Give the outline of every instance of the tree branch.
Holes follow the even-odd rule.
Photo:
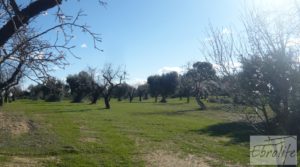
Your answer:
[[[24,25],[27,24],[30,19],[36,16],[40,13],[58,5],[62,3],[62,0],[37,0],[28,5],[28,6],[19,12],[19,15],[16,15],[3,26],[0,30],[0,47],[2,47],[13,35],[16,31]],[[15,29],[16,27],[17,29],[17,30]]]

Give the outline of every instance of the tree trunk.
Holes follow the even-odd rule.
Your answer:
[[[62,0],[39,0],[31,3],[25,8],[19,11],[18,15],[12,17],[0,30],[0,47],[2,47],[15,33],[21,27],[25,24],[28,24],[29,20],[34,17],[38,15],[42,12],[47,10],[53,7],[57,6],[62,3]]]
[[[206,91],[203,96],[205,97],[203,97],[206,101],[208,98],[208,93]]]
[[[109,97],[105,97],[104,100],[105,104],[105,108],[108,109],[110,109],[110,105],[109,100],[110,102]]]
[[[167,101],[165,96],[162,96],[162,98],[160,102],[162,103],[166,103]]]
[[[187,96],[187,103],[190,103],[190,96]]]
[[[96,104],[98,99],[98,96],[93,96],[91,102],[91,104]]]
[[[0,93],[0,106],[3,106],[3,98],[1,94],[1,91]]]
[[[8,102],[9,98],[8,100],[9,96],[8,98],[9,94],[8,91],[5,91],[4,98],[4,102],[7,103],[8,103]]]
[[[200,107],[200,110],[205,110],[206,108],[205,104],[202,102],[199,96],[196,96],[195,98],[197,102]]]
[[[142,99],[142,96],[139,96],[139,100],[141,103]]]
[[[133,96],[130,96],[129,98],[129,102],[132,103],[133,99]]]
[[[156,95],[155,97],[155,103],[157,103],[157,101],[158,97]]]

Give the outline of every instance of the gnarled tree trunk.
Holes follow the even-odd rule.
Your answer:
[[[200,108],[200,110],[205,110],[206,108],[205,104],[201,101],[201,99],[199,95],[198,94],[195,98],[197,103],[198,103],[198,104]]]
[[[0,30],[0,47],[2,47],[15,33],[21,27],[25,24],[28,24],[29,20],[34,17],[35,17],[42,12],[47,10],[53,7],[57,6],[62,3],[62,0],[36,0],[28,5],[27,7],[21,10],[17,9],[17,5],[16,4],[17,15],[13,16]]]
[[[165,96],[162,96],[162,99],[159,101],[162,103],[166,103],[167,101]]]
[[[110,99],[107,95],[106,97],[104,97],[105,108],[108,109],[110,109]]]

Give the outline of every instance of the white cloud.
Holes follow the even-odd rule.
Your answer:
[[[158,73],[161,74],[172,72],[174,71],[178,73],[178,74],[182,74],[184,71],[184,69],[180,67],[166,67],[168,66],[164,67],[158,70]]]
[[[233,73],[238,72],[242,70],[242,65],[241,63],[236,61],[237,62],[230,63],[230,67],[227,68],[228,72]],[[217,74],[217,75],[222,74],[223,68],[221,68],[221,66],[217,64],[212,64],[214,69],[216,70]]]
[[[82,43],[80,47],[83,48],[87,48],[87,44],[83,43],[83,45]]]
[[[132,78],[134,79],[130,79],[128,82],[128,84],[129,84],[137,88],[138,86],[146,83],[147,81],[145,79],[137,78]]]

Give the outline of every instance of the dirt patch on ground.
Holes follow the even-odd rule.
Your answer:
[[[58,164],[59,162],[59,160],[55,157],[37,157],[39,158],[33,157],[21,157],[15,156],[13,157],[12,157],[10,162],[5,164],[4,167],[38,167],[43,166],[43,162],[54,162]]]
[[[1,131],[14,135],[20,135],[26,133],[28,133],[33,127],[33,122],[25,119],[20,116],[8,114],[3,112],[0,112],[0,131]]]
[[[80,140],[82,142],[94,143],[98,140],[96,138],[92,137],[81,137]]]
[[[83,125],[82,124],[79,128],[81,133],[81,136],[79,140],[82,142],[93,143],[97,142],[97,138],[95,137],[94,137],[97,132],[92,130],[91,130],[85,126]]]
[[[180,154],[176,154],[174,153],[161,150],[158,150],[154,152],[149,154],[148,154],[145,156],[146,166],[151,167],[184,167],[182,166],[189,167],[210,167],[210,166],[205,160],[190,154],[184,157],[183,158]]]

